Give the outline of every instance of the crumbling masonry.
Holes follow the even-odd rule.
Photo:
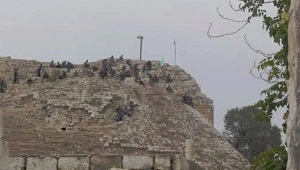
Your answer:
[[[209,169],[245,169],[249,162],[228,143],[222,137],[213,127],[213,102],[202,93],[198,84],[191,76],[177,66],[166,65],[162,68],[157,61],[152,61],[152,69],[146,73],[161,75],[169,74],[173,81],[166,83],[164,79],[160,78],[158,83],[153,84],[148,80],[148,76],[140,70],[138,75],[144,81],[145,86],[136,83],[134,76],[129,77],[124,81],[110,77],[102,79],[98,76],[88,76],[88,70],[81,65],[76,65],[69,73],[66,69],[49,67],[50,63],[24,60],[16,60],[9,57],[0,57],[0,79],[4,79],[8,84],[5,93],[0,93],[0,107],[3,113],[4,134],[3,139],[9,143],[10,156],[9,161],[9,169],[14,170],[20,169],[32,170],[41,169],[66,170],[71,169],[92,170],[118,168],[131,169],[160,169],[164,170]],[[135,104],[135,110],[132,117],[125,116],[122,122],[115,122],[116,109],[119,105],[126,106],[131,99]],[[36,71],[42,63],[43,70],[49,72],[50,78],[46,79],[36,76]],[[52,79],[51,76],[62,70],[67,71],[67,77],[63,79]],[[185,95],[190,95],[193,101],[193,107],[183,103],[181,97]],[[130,67],[125,61],[117,61],[115,70],[119,73],[123,66]],[[19,80],[17,84],[12,84],[14,68],[18,68]],[[137,64],[140,69],[146,61],[131,61],[133,65]],[[102,60],[88,64],[101,68]],[[168,93],[165,88],[169,85],[173,88],[173,93]],[[33,83],[29,84],[25,81],[32,76]],[[75,70],[78,70],[78,77],[73,77]]]

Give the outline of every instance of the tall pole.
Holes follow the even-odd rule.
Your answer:
[[[176,56],[177,58],[176,54],[177,56],[176,46],[176,42],[174,40],[174,44],[175,56],[175,66],[176,64]]]
[[[140,39],[140,61],[142,58],[142,41],[144,37],[143,36],[139,36],[136,38]]]

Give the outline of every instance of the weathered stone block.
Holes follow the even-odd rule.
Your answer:
[[[122,157],[120,156],[93,156],[90,161],[91,163],[91,170],[110,170],[112,168],[122,168]]]
[[[186,144],[185,153],[186,151],[185,155],[187,160],[193,160],[193,150],[194,152],[193,147],[193,139],[186,139]]]
[[[0,138],[0,163],[1,167],[0,165],[0,170],[6,170],[8,169],[9,161],[9,154],[8,143],[3,141]]]
[[[180,170],[184,169],[184,159],[179,155],[175,155],[173,159],[172,164],[173,170]]]
[[[62,157],[58,159],[58,169],[61,170],[88,170],[89,168],[89,157]]]
[[[188,165],[188,169],[191,170],[205,170],[206,168],[201,167],[197,162],[189,161],[187,161]]]
[[[26,170],[57,170],[57,159],[55,158],[48,157],[44,158],[34,157],[31,157],[27,158],[27,165]]]
[[[150,169],[154,167],[153,163],[153,159],[152,156],[136,156],[128,155],[124,155],[123,160],[123,167],[127,169]]]
[[[25,170],[25,158],[23,157],[10,157],[9,160],[9,168],[7,169],[12,170]]]
[[[159,155],[155,155],[155,162],[154,169],[157,170],[169,170],[171,166],[171,162],[169,157],[167,156]]]

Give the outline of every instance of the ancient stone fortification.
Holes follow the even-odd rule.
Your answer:
[[[192,96],[194,104],[194,108],[200,111],[209,121],[209,122],[213,123],[213,104],[212,100],[208,98],[202,93],[200,88],[197,82],[190,75],[177,66],[164,65],[166,66],[163,72],[161,68],[158,61],[152,61],[153,66],[152,70],[147,72],[153,75],[155,74],[159,75],[166,74],[164,75],[170,74],[174,82],[170,84],[174,92],[174,96],[178,100],[182,100],[183,95],[186,93],[191,96]],[[49,63],[46,63],[29,60],[24,60],[12,59],[9,57],[0,57],[0,78],[9,81],[7,82],[12,82],[13,80],[14,69],[18,68],[18,72],[20,77],[20,83],[24,84],[27,79],[31,76],[36,76],[37,70],[41,63],[44,65],[44,70],[53,75],[59,70],[67,70],[65,69],[55,69],[49,68]],[[77,70],[81,76],[87,72],[87,69],[83,69],[81,65],[77,65],[75,69],[71,70],[69,75],[73,75],[74,70]],[[160,80],[160,83],[154,85],[154,87],[164,87],[168,84],[164,80]],[[142,69],[140,72],[140,76],[148,85],[149,79],[146,74],[142,74]],[[146,61],[132,61],[132,65],[138,64],[140,69]],[[91,66],[96,66],[101,69],[102,62],[101,61],[90,63]],[[117,71],[120,71],[123,65],[129,67],[126,63],[117,64]],[[132,81],[134,76],[132,75]]]
[[[202,94],[198,85],[193,78],[177,66],[166,65],[163,69],[159,66],[159,62],[152,61],[153,69],[147,73],[161,75],[170,74],[173,79],[173,83],[166,83],[162,77],[159,82],[150,85],[148,76],[140,71],[139,75],[147,85],[143,86],[134,82],[134,77],[129,77],[127,81],[121,81],[110,77],[102,79],[97,76],[93,77],[87,77],[87,70],[80,65],[76,65],[74,69],[69,72],[66,79],[44,79],[36,76],[36,71],[40,64],[36,61],[14,60],[7,57],[0,59],[0,78],[12,83],[14,69],[17,68],[21,80],[16,84],[9,83],[5,93],[0,94],[0,107],[3,112],[4,126],[4,140],[8,141],[10,152],[10,169],[21,169],[25,167],[29,169],[92,169],[90,170],[115,168],[136,169],[187,169],[188,165],[192,169],[244,169],[248,164],[247,160],[228,144],[212,126],[213,120],[213,108],[212,101]],[[116,108],[120,105],[127,105],[130,99],[135,102],[135,110],[132,117],[125,117],[123,121],[115,123]],[[42,63],[44,66],[43,71],[47,71],[52,76],[58,72],[67,69],[50,68],[48,63]],[[195,107],[188,106],[181,101],[184,94],[191,96]],[[120,71],[125,62],[117,61],[117,73]],[[132,65],[137,63],[140,68],[146,61],[132,61]],[[165,89],[169,84],[175,93],[170,94]],[[25,81],[32,75],[33,84],[29,85]],[[90,64],[101,68],[101,60]],[[74,70],[79,71],[79,77],[73,77]]]

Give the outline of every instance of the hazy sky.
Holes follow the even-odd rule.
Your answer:
[[[91,0],[87,1],[79,0],[45,0],[41,1],[31,0],[0,0],[0,55],[26,59],[34,59],[42,61],[60,60],[69,60],[75,63],[82,63],[87,59],[94,61],[114,55],[118,56],[123,54],[125,58],[139,59],[139,44],[138,35],[144,35],[143,48],[143,59],[160,60],[163,56],[166,62],[174,65],[174,39],[177,43],[177,64],[193,76],[198,82],[203,93],[214,101],[215,113],[215,127],[220,131],[223,127],[223,118],[228,109],[245,106],[256,102],[260,97],[260,91],[267,87],[266,83],[254,78],[248,73],[255,60],[260,61],[260,56],[251,51],[243,39],[245,33],[252,45],[267,52],[275,52],[278,48],[268,36],[267,32],[263,31],[261,21],[254,21],[245,29],[238,34],[223,38],[209,40],[206,34],[210,23],[213,22],[212,33],[218,34],[230,32],[236,29],[241,25],[223,21],[216,12],[216,8],[220,6],[220,11],[232,18],[243,18],[244,14],[231,12],[227,1],[223,0],[163,0],[159,1],[141,0]],[[281,128],[282,115],[278,115],[275,121]]]

